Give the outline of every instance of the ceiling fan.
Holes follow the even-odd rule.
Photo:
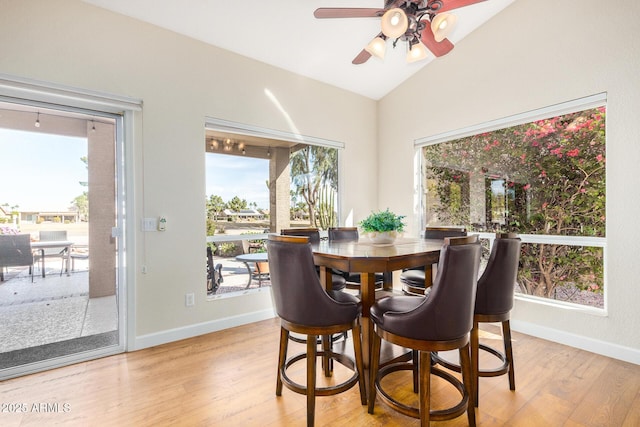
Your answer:
[[[407,62],[414,62],[423,59],[427,56],[427,49],[437,57],[445,55],[453,49],[454,45],[446,38],[451,32],[457,19],[456,16],[445,12],[477,3],[487,0],[385,0],[385,5],[383,9],[373,8],[319,8],[315,10],[314,15],[318,19],[331,18],[351,18],[372,17],[381,18],[381,32],[353,59],[352,64],[363,64],[373,55],[384,59],[387,38],[393,40],[393,48],[400,39],[408,43]]]

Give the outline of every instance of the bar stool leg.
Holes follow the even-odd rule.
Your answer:
[[[367,393],[366,386],[364,378],[364,368],[362,352],[361,335],[360,325],[358,324],[352,330],[354,350],[354,355],[356,364],[356,368],[358,373],[359,379],[359,389],[361,397],[361,404],[366,406],[367,402]]]
[[[369,385],[369,392],[367,397],[368,401],[368,414],[374,414],[374,406],[376,398],[376,375],[379,367],[381,339],[372,329],[371,340],[371,345],[369,373],[370,374]]]
[[[509,364],[509,370],[508,370],[510,390],[515,390],[515,374],[514,369],[512,343],[510,325],[510,321],[505,319],[502,323],[504,342],[506,359]]]
[[[459,349],[463,381],[468,398],[467,407],[467,413],[469,426],[475,427],[476,423],[475,416],[474,394],[475,394],[473,385],[472,370],[473,370],[470,359],[470,346],[468,343],[464,347]]]
[[[479,325],[477,321],[474,320],[472,329],[470,335],[471,358],[472,374],[473,395],[474,405],[476,407],[478,407],[479,401],[479,333],[478,329]]]
[[[414,393],[418,393],[419,391],[419,362],[418,351],[416,350],[412,350],[413,375],[413,389]]]
[[[315,405],[316,370],[316,359],[317,335],[308,335],[307,338],[307,427],[314,427]]]
[[[284,368],[286,361],[286,357],[288,345],[289,335],[289,331],[281,327],[280,341],[279,354],[277,376],[276,395],[281,397],[282,393],[283,384],[282,382],[281,373]]]
[[[431,365],[431,353],[427,351],[419,351],[419,409],[421,426],[429,426],[430,420],[430,387]]]

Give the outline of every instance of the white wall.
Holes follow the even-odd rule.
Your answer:
[[[143,111],[135,116],[133,172],[135,206],[129,206],[130,225],[135,231],[135,249],[128,257],[128,265],[136,268],[132,285],[135,289],[135,339],[130,348],[146,346],[268,316],[272,309],[269,292],[262,292],[238,298],[206,301],[204,250],[205,236],[204,117],[224,119],[256,126],[344,142],[342,162],[350,166],[343,169],[343,216],[354,210],[360,218],[376,206],[376,180],[355,179],[359,165],[377,165],[377,152],[370,147],[376,141],[376,103],[368,99],[249,59],[101,9],[76,0],[0,0],[0,73],[143,99]],[[140,233],[138,224],[141,217],[167,216],[169,229],[162,233]],[[184,295],[188,292],[196,292],[196,307],[185,308]],[[277,107],[266,94],[270,91],[281,105]],[[147,265],[148,274],[140,275],[140,266]]]
[[[637,330],[640,320],[640,294],[639,231],[640,199],[636,196],[640,175],[636,172],[640,157],[640,129],[637,125],[640,112],[640,86],[638,78],[640,67],[640,28],[637,24],[640,7],[635,1],[608,2],[605,6],[595,0],[518,0],[456,46],[452,53],[436,61],[379,102],[379,171],[379,207],[392,206],[399,212],[413,212],[413,170],[389,165],[408,165],[414,158],[413,140],[598,93],[607,92],[607,243],[606,278],[608,315],[601,316],[518,300],[514,313],[514,325],[522,330],[640,363],[640,335]],[[406,108],[410,101],[415,102],[415,109]],[[414,233],[418,231],[419,224],[412,224]]]

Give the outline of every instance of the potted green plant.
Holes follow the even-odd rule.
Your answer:
[[[387,209],[384,211],[374,212],[359,223],[363,233],[369,237],[373,243],[392,243],[398,235],[403,231],[405,225],[402,220],[406,217],[405,216],[397,215]]]

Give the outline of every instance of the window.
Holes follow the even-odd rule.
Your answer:
[[[324,230],[338,225],[337,199],[338,183],[338,150],[330,147],[312,146],[307,146],[291,154],[290,159],[291,183],[291,219],[294,223],[296,219],[302,219],[305,226],[315,227]]]
[[[291,227],[317,227],[323,230],[338,224],[338,151],[342,144],[305,137],[311,143],[301,143],[301,138],[278,134],[268,139],[263,130],[248,128],[239,133],[223,132],[221,130],[239,129],[224,122],[212,120],[212,128],[207,128],[205,141],[207,242],[210,249],[207,254],[207,291],[211,299],[262,291],[270,285],[267,262],[246,262],[247,259],[261,258],[266,249],[264,243],[268,233]],[[223,281],[217,280],[221,274]]]
[[[463,225],[489,239],[494,231],[515,231],[521,235],[523,243],[517,293],[564,301],[600,308],[604,307],[604,272],[606,177],[605,128],[606,110],[601,101],[599,106],[536,119],[427,145],[422,148],[423,162],[424,214],[428,225]]]

